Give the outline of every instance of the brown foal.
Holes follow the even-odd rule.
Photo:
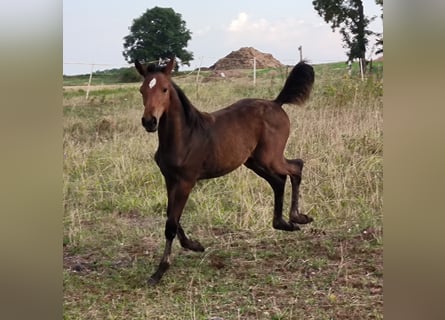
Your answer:
[[[280,230],[293,231],[300,229],[298,225],[312,222],[312,218],[299,212],[298,202],[303,163],[301,159],[287,160],[283,155],[290,129],[289,119],[282,107],[283,104],[303,104],[309,97],[314,81],[314,72],[312,67],[304,62],[298,63],[291,71],[282,90],[275,100],[251,99],[242,99],[227,107],[212,113],[199,112],[191,103],[180,88],[170,80],[175,61],[171,59],[165,66],[151,65],[145,67],[136,61],[135,66],[144,79],[141,90],[144,108],[142,123],[147,132],[158,132],[159,144],[155,159],[165,179],[168,198],[165,232],[166,241],[165,250],[158,268],[149,280],[149,284],[157,284],[170,265],[172,242],[177,234],[182,247],[195,251],[204,251],[204,247],[197,241],[190,240],[186,235],[180,223],[180,218],[189,195],[198,180],[218,177],[227,174],[243,164],[267,181],[272,187],[274,194],[274,204],[273,227]],[[289,221],[283,220],[283,195],[287,175],[291,178],[292,194]]]

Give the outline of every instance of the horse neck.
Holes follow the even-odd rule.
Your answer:
[[[158,131],[159,141],[159,147],[170,149],[174,148],[177,149],[186,144],[193,129],[187,122],[187,119],[185,111],[181,101],[178,96],[176,90],[171,90],[170,97],[170,105],[167,112],[163,116],[160,122]]]

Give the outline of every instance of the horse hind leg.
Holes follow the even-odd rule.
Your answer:
[[[285,187],[286,175],[276,175],[280,178],[274,178],[272,183],[269,182],[274,192],[274,211],[273,224],[273,228],[280,230],[289,231],[293,231],[300,230],[300,227],[296,224],[292,222],[293,221],[288,222],[284,220],[282,215],[283,207],[283,199],[284,191]]]
[[[292,187],[292,191],[291,206],[289,214],[289,222],[296,224],[306,224],[312,222],[313,218],[307,215],[299,213],[299,189],[302,177],[302,173],[304,162],[300,159],[296,159],[290,160],[286,159],[287,164],[291,167],[290,174],[289,174],[291,182]]]
[[[257,162],[251,158],[246,161],[245,166],[252,170],[261,177],[265,179],[271,186],[273,190],[274,194],[274,207],[273,228],[286,231],[291,231],[300,230],[299,226],[293,223],[287,222],[283,219],[282,215],[283,207],[283,198],[285,186],[286,179],[286,175],[276,174],[262,166]]]

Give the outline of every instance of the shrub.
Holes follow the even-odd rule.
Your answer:
[[[122,71],[119,76],[119,81],[123,83],[128,83],[139,82],[141,81],[141,77],[134,67],[130,67],[132,68],[127,68]]]

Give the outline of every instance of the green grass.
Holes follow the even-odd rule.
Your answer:
[[[268,183],[243,167],[224,177],[199,182],[192,192],[181,221],[187,233],[206,247],[204,254],[185,251],[175,241],[173,251],[173,264],[158,286],[153,288],[145,286],[147,278],[156,268],[163,250],[166,198],[162,176],[153,159],[157,144],[157,134],[146,134],[140,125],[142,110],[138,85],[93,88],[88,100],[74,88],[64,90],[64,281],[64,319],[209,319],[214,316],[229,319],[383,319],[382,206],[383,174],[383,114],[381,73],[377,73],[364,82],[335,66],[315,66],[316,82],[311,99],[304,107],[284,106],[291,120],[291,132],[285,154],[290,158],[300,157],[305,160],[301,190],[301,209],[314,217],[315,221],[298,232],[288,233],[272,229],[273,195]],[[245,97],[272,98],[280,91],[285,75],[283,70],[267,70],[259,73],[255,88],[248,73],[234,79],[202,81],[197,92],[196,75],[180,76],[175,79],[199,110],[212,111]],[[285,199],[286,215],[291,197],[288,182]],[[202,80],[211,73],[202,73]]]

